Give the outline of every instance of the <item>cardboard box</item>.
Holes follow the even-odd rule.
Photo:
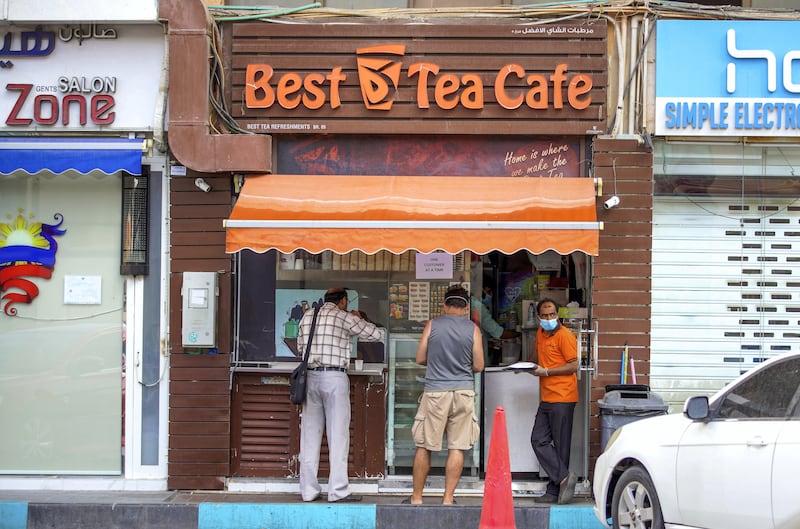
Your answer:
[[[582,307],[561,307],[559,310],[559,318],[564,319],[584,319],[588,318],[588,308]]]
[[[551,299],[555,301],[561,306],[567,305],[568,299],[568,291],[565,289],[544,289],[539,291],[539,300],[547,298]]]

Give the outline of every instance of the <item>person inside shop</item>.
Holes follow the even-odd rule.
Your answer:
[[[348,475],[351,409],[350,398],[350,384],[347,373],[353,336],[365,341],[379,341],[382,336],[380,329],[359,311],[347,311],[348,301],[347,289],[337,286],[328,289],[320,306],[313,337],[309,335],[315,310],[307,310],[300,320],[297,339],[298,350],[305,351],[307,340],[311,340],[308,368],[307,394],[302,413],[300,448],[300,469],[299,484],[302,500],[307,502],[321,499],[321,490],[318,474],[323,428],[327,437],[330,470],[329,474],[327,501],[332,502],[349,502],[360,501],[362,497],[351,494]]]
[[[532,448],[542,469],[549,477],[545,494],[536,500],[540,502],[564,504],[572,501],[577,478],[569,469],[573,416],[579,395],[576,372],[578,368],[577,340],[570,330],[560,324],[558,317],[559,305],[551,299],[541,299],[536,306],[539,320],[539,328],[536,334],[535,344],[529,359],[537,365],[531,373],[540,378],[540,401],[531,435]]]
[[[505,323],[507,328],[513,329],[524,320],[525,316],[521,313],[522,301],[526,299],[531,300],[538,299],[536,269],[533,263],[534,257],[527,250],[522,250],[513,254],[504,257],[500,275],[500,283],[498,295],[498,318],[501,323]]]
[[[430,468],[431,452],[442,450],[443,433],[446,433],[448,453],[445,469],[445,485],[442,504],[451,505],[456,503],[454,493],[463,469],[465,450],[470,450],[479,437],[479,428],[475,412],[474,374],[484,370],[484,359],[480,329],[467,317],[469,310],[469,294],[462,286],[453,286],[446,290],[442,315],[426,322],[416,354],[416,363],[426,366],[425,384],[412,430],[412,435],[416,448],[413,464],[413,493],[401,503],[418,505],[423,503],[423,490]]]
[[[470,304],[471,318],[479,327],[482,333],[482,341],[485,363],[489,365],[489,338],[496,340],[514,339],[518,337],[522,334],[514,329],[506,329],[495,320],[492,316],[491,308],[493,296],[493,292],[491,286],[491,278],[484,276],[482,290],[483,298],[479,299],[476,293],[471,294],[470,299]]]

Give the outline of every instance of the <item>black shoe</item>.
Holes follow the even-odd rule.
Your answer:
[[[567,477],[562,480],[558,496],[558,504],[566,504],[572,501],[577,480],[577,476],[573,473],[569,472]]]
[[[557,502],[558,498],[552,494],[546,493],[541,496],[534,497],[534,501],[537,503],[553,504]]]
[[[361,502],[363,498],[359,495],[354,495],[352,494],[334,501],[333,503],[344,503],[357,502]]]

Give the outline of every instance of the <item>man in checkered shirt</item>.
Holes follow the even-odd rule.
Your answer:
[[[353,336],[363,341],[379,341],[383,339],[382,331],[359,311],[347,311],[348,299],[346,288],[333,286],[325,293],[324,302],[319,311],[309,353],[307,394],[302,413],[300,455],[300,472],[299,485],[303,501],[314,501],[320,499],[321,489],[318,479],[320,452],[324,427],[327,436],[330,468],[327,498],[329,502],[345,502],[360,501],[362,497],[351,494],[348,476],[348,465],[351,411],[350,402],[350,383],[347,375]],[[301,319],[297,339],[298,351],[304,354],[311,329],[313,310],[307,310]]]

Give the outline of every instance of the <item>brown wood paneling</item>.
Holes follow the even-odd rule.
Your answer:
[[[196,450],[186,450],[174,449],[170,451],[170,459],[171,463],[223,463],[228,464],[230,457],[230,451],[227,449],[208,449],[200,451]]]
[[[593,143],[593,164],[595,176],[603,178],[603,196],[600,204],[612,195],[620,196],[620,205],[610,210],[598,208],[598,220],[605,224],[600,236],[600,253],[593,261],[592,276],[592,317],[598,321],[598,352],[597,379],[592,380],[590,430],[590,470],[601,450],[599,408],[595,402],[604,395],[606,385],[620,383],[621,352],[627,343],[629,355],[636,361],[637,383],[647,384],[649,380],[651,298],[653,153],[633,140],[619,140],[598,136]]]
[[[299,453],[300,407],[289,404],[288,389],[288,378],[284,376],[265,376],[249,373],[237,373],[234,378],[232,432],[233,453],[232,472],[233,476],[252,477],[297,477],[299,470]],[[353,477],[377,476],[384,472],[385,452],[385,384],[380,376],[375,380],[365,376],[351,376],[351,448],[349,456],[349,474]],[[319,473],[322,478],[328,474],[327,445],[323,440]]]
[[[227,424],[219,421],[208,422],[198,421],[194,421],[190,422],[185,422],[182,424],[180,433],[183,435],[229,435],[229,429]]]
[[[605,278],[601,277],[594,280],[592,286],[601,290],[614,290],[621,291],[644,292],[648,292],[651,287],[651,282],[650,278],[640,278],[636,277],[630,278],[620,278],[616,277],[612,278]]]
[[[225,478],[220,476],[174,476],[170,475],[168,483],[169,488],[173,490],[223,490],[225,486]]]
[[[173,243],[176,247],[197,245],[206,246],[213,246],[225,243],[225,232],[205,232],[191,232],[187,233],[183,232],[173,233],[171,238]]]
[[[179,408],[173,407],[170,411],[169,416],[171,421],[194,421],[211,422],[215,421],[226,422],[230,420],[230,412],[228,408],[213,408],[209,409],[197,408]]]
[[[172,394],[177,398],[181,395],[205,395],[209,394],[226,395],[228,391],[229,385],[229,381],[207,381],[197,380],[199,381],[176,382],[172,382],[170,386]],[[176,400],[176,406],[181,402]]]
[[[257,132],[386,134],[391,133],[435,134],[546,134],[583,135],[588,130],[605,128],[608,79],[607,66],[607,25],[605,21],[558,23],[534,27],[522,20],[484,18],[477,25],[473,19],[436,18],[417,24],[365,17],[348,19],[307,19],[293,25],[268,25],[250,22],[223,23],[227,91],[228,107],[241,126]],[[272,69],[270,85],[274,90],[282,76],[291,73],[303,78],[311,73],[326,77],[338,66],[344,78],[337,85],[340,106],[330,105],[331,82],[320,82],[312,91],[325,96],[325,103],[320,106],[277,102],[265,108],[247,108],[244,99],[248,64],[267,64]],[[391,108],[379,110],[369,109],[363,99],[356,50],[375,46],[401,43],[405,47],[403,56],[381,55],[377,57],[401,64],[397,86],[392,85],[383,101],[391,101]],[[499,72],[510,64],[517,64],[524,70],[523,79],[513,76],[506,79],[505,86],[511,95],[527,94],[531,87],[528,76],[536,75],[545,80],[547,108],[535,109],[525,103],[515,109],[503,108],[496,100],[495,83]],[[566,99],[566,86],[577,73],[591,77],[591,102],[587,108],[574,109]],[[559,63],[565,63],[567,80],[559,90],[564,97],[563,108],[556,108],[553,82],[548,78]],[[434,98],[434,88],[447,74],[458,90],[447,98],[455,103],[438,105]],[[468,109],[460,98],[477,87],[482,87],[483,104],[481,109]],[[420,83],[420,75],[409,75],[409,66],[423,62],[435,64],[439,69]],[[421,104],[420,92],[427,93],[430,105]],[[302,96],[307,90],[302,88],[291,97]]]
[[[170,436],[169,445],[170,448],[181,449],[229,449],[229,435],[223,435],[216,436],[206,435],[176,435]]]
[[[168,485],[169,489],[223,489],[230,467],[230,382],[232,315],[232,258],[224,252],[225,235],[221,220],[231,212],[231,175],[207,175],[189,171],[185,177],[173,177],[170,181],[170,248],[171,265],[169,316],[171,353],[170,358],[170,387]],[[181,295],[182,275],[184,271],[217,272],[218,287],[216,341],[217,354],[186,354],[181,345],[182,301]],[[206,193],[194,186],[194,180],[202,176],[212,187],[212,192]]]

